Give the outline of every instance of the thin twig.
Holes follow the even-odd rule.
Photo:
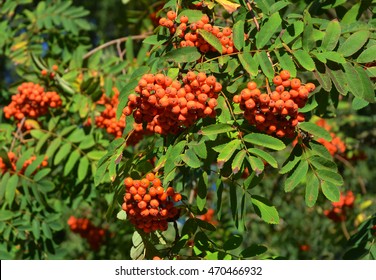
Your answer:
[[[351,239],[350,238],[350,235],[348,231],[346,226],[345,221],[341,221],[341,228],[344,235],[346,239],[347,240]]]
[[[249,0],[246,0],[246,2],[247,6],[250,11],[254,24],[255,23],[257,31],[260,31],[260,27],[256,17],[253,11],[251,4]]]
[[[119,38],[105,43],[95,48],[87,53],[83,56],[83,59],[86,59],[98,51],[99,51],[112,45],[117,44],[121,44],[119,43],[125,42],[130,39],[135,40],[140,40],[144,39],[152,33],[146,33],[144,34],[136,35]]]
[[[356,175],[356,171],[352,164],[347,160],[343,157],[337,154],[334,157],[340,161],[348,167],[349,167],[354,176],[356,177],[360,186],[362,194],[366,194],[367,192],[365,184],[361,177]]]
[[[10,151],[12,151],[14,147],[16,139],[21,139],[21,140],[23,139],[22,134],[22,128],[25,122],[26,118],[24,116],[20,122],[18,127],[12,140],[12,142],[10,147]]]

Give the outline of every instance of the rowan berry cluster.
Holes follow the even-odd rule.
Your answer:
[[[2,158],[0,156],[0,172],[3,174],[9,171],[15,172],[18,159],[18,157],[13,152],[9,152],[7,153],[10,164],[10,166],[6,164]],[[30,159],[25,160],[22,166],[22,167],[17,173],[21,174],[25,174],[24,173],[26,169],[32,162],[36,160],[37,157],[34,155],[29,158]],[[47,157],[45,157],[45,158],[41,163],[36,169],[37,171],[41,166],[45,168],[48,164]]]
[[[60,96],[55,92],[51,91],[45,92],[43,87],[38,84],[35,84],[31,82],[27,82],[22,84],[18,87],[18,93],[12,96],[12,100],[10,104],[4,108],[4,113],[6,118],[11,118],[13,115],[15,119],[20,120],[25,117],[36,118],[47,113],[49,107],[54,108],[60,107],[62,103]]]
[[[262,93],[255,82],[249,82],[246,88],[242,90],[240,94],[233,97],[233,101],[240,104],[240,109],[244,111],[244,116],[250,124],[255,125],[257,129],[268,134],[276,136],[280,138],[286,137],[291,138],[295,137],[295,127],[299,122],[303,122],[305,118],[303,114],[298,112],[298,109],[304,107],[308,98],[308,94],[314,90],[316,86],[312,83],[308,83],[303,86],[299,78],[295,78],[291,79],[289,71],[283,70],[273,78],[273,83],[275,87],[274,91],[267,93]]]
[[[338,222],[346,220],[346,215],[347,209],[351,209],[354,205],[355,197],[352,191],[348,191],[345,195],[341,192],[340,199],[338,202],[333,202],[332,205],[332,209],[330,210],[325,210],[324,213],[328,218],[336,222]]]
[[[210,223],[215,226],[218,222],[214,217],[215,213],[214,209],[210,208],[209,208],[205,214],[198,216],[198,218],[202,220]]]
[[[121,137],[126,124],[125,121],[125,116],[123,113],[118,121],[116,117],[116,112],[119,102],[119,92],[117,88],[113,88],[114,95],[111,98],[104,94],[101,97],[96,103],[105,106],[104,111],[100,115],[95,117],[95,122],[98,127],[106,129],[107,133],[112,134],[116,137]]]
[[[214,109],[217,105],[218,92],[220,92],[222,88],[221,84],[217,82],[215,76],[206,76],[206,74],[201,72],[197,74],[190,70],[183,79],[183,85],[177,80],[173,80],[169,77],[162,74],[145,74],[139,81],[134,93],[129,95],[127,105],[123,111],[127,116],[132,114],[137,124],[146,123],[146,130],[152,133],[165,134],[176,134],[184,127],[189,127],[196,121],[201,118],[208,117],[215,117],[216,113]]]
[[[124,180],[125,190],[124,203],[122,204],[122,208],[126,213],[131,223],[135,225],[138,229],[142,229],[146,234],[158,230],[165,231],[168,227],[168,222],[176,220],[179,215],[179,210],[174,206],[174,202],[179,202],[182,198],[181,194],[175,192],[172,187],[168,187],[165,192],[160,179],[156,177],[154,173],[148,173],[142,180],[135,180],[129,177]]]
[[[229,27],[221,28],[223,27],[214,26],[210,23],[210,19],[207,15],[203,15],[199,21],[190,23],[188,17],[184,15],[179,18],[180,24],[175,21],[177,17],[176,13],[173,11],[169,11],[167,14],[167,18],[163,17],[158,21],[160,25],[168,28],[171,34],[177,34],[177,37],[181,39],[178,43],[178,47],[185,47],[194,46],[198,48],[200,52],[205,53],[210,52],[217,52],[217,50],[204,39],[200,34],[200,30],[204,30],[210,33],[219,39],[221,43],[222,47],[222,54],[229,54],[233,53],[235,49],[232,36],[232,29]]]
[[[72,232],[77,233],[83,238],[87,239],[88,242],[91,248],[96,251],[99,249],[104,240],[106,233],[106,231],[102,228],[94,226],[89,219],[85,218],[77,218],[71,215],[67,222]]]
[[[329,125],[327,123],[324,119],[321,119],[316,122],[316,124],[322,127],[327,130],[330,134],[332,138],[331,142],[321,138],[317,139],[317,141],[324,145],[331,155],[333,156],[336,154],[341,154],[345,153],[346,149],[346,145],[345,144],[335,133],[331,131],[332,127]]]

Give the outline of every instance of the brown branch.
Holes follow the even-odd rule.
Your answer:
[[[99,51],[108,47],[115,44],[119,44],[123,42],[125,42],[130,39],[135,40],[140,40],[144,39],[152,33],[146,33],[144,34],[136,35],[119,38],[105,43],[93,49],[87,53],[83,56],[83,59],[86,59],[98,51]]]
[[[251,4],[249,0],[246,0],[246,4],[248,8],[249,9],[252,16],[253,22],[255,23],[257,31],[260,31],[260,27],[256,17],[251,6]]]

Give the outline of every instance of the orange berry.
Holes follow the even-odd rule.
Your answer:
[[[173,201],[177,202],[182,200],[182,198],[181,194],[177,193],[173,195]]]
[[[138,205],[138,208],[142,210],[146,208],[147,207],[147,203],[146,202],[142,200],[143,201],[138,202],[137,207]]]
[[[140,185],[142,188],[148,188],[149,187],[149,183],[150,183],[148,179],[145,178],[141,180]]]
[[[161,180],[159,178],[155,178],[153,181],[153,186],[156,187],[161,186]]]
[[[291,88],[297,90],[295,89],[299,89],[301,85],[300,79],[296,78],[295,78],[291,80]]]
[[[247,88],[251,90],[253,90],[257,88],[257,84],[254,82],[252,81],[247,83]]]
[[[42,71],[41,69],[41,74],[42,76],[46,76],[48,73],[49,72],[45,69],[43,69]]]
[[[180,22],[183,23],[188,23],[189,19],[187,16],[184,15],[180,17]]]
[[[152,208],[158,208],[159,206],[159,201],[156,199],[151,199],[149,203]]]
[[[164,192],[164,191],[163,187],[159,186],[157,187],[156,188],[156,194],[159,195],[163,194]]]
[[[174,11],[170,11],[166,13],[168,14],[167,15],[168,19],[173,20],[177,19],[176,18],[176,13]]]
[[[273,83],[276,85],[281,85],[282,84],[282,80],[281,76],[278,75],[273,78]]]
[[[280,73],[280,75],[283,81],[284,80],[288,80],[290,77],[290,72],[287,70],[282,70]]]

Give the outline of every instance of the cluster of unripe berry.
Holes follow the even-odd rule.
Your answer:
[[[289,71],[283,70],[273,78],[273,83],[276,87],[272,92],[262,93],[255,82],[249,82],[246,88],[242,90],[240,94],[233,97],[233,101],[240,104],[240,109],[244,111],[244,117],[250,124],[255,125],[258,130],[281,138],[285,137],[292,138],[295,136],[295,127],[299,122],[303,122],[305,118],[303,114],[298,112],[298,109],[304,107],[308,99],[308,94],[315,89],[314,83],[308,83],[303,86],[299,78],[295,78],[291,79]]]
[[[174,206],[174,202],[179,202],[182,198],[181,194],[175,192],[173,188],[169,186],[166,191],[162,186],[161,180],[156,177],[154,173],[148,173],[143,179],[135,180],[129,177],[124,180],[125,190],[124,202],[122,205],[122,209],[127,212],[127,216],[132,224],[134,224],[136,228],[141,229],[146,233],[149,233],[157,230],[164,231],[168,229],[168,222],[176,220],[179,215],[179,210]]]
[[[67,222],[72,232],[79,234],[81,237],[87,239],[88,242],[92,250],[98,250],[103,242],[106,234],[106,231],[102,228],[94,226],[89,219],[85,218],[77,218],[71,215]]]
[[[10,166],[7,165],[1,157],[0,158],[0,173],[4,174],[5,173],[9,171],[15,172],[16,170],[16,166],[18,159],[18,157],[13,152],[9,152],[7,153],[10,165]],[[37,157],[34,155],[29,158],[30,159],[25,160],[22,167],[17,173],[21,174],[25,174],[24,173],[26,169],[32,162],[36,160]],[[37,170],[41,167],[46,167],[48,164],[47,157],[45,157],[43,161],[41,163],[36,169]]]
[[[60,96],[55,92],[51,91],[45,92],[43,87],[38,84],[35,84],[31,82],[27,82],[21,84],[18,88],[18,93],[12,96],[12,100],[10,104],[4,108],[4,113],[6,118],[11,118],[13,115],[15,119],[20,120],[26,117],[32,118],[36,118],[47,113],[49,107],[54,108],[61,106],[62,102]]]
[[[158,21],[160,25],[168,28],[171,34],[176,34],[181,39],[178,43],[178,47],[190,47],[188,46],[197,47],[202,53],[213,52],[218,51],[206,41],[200,34],[200,30],[204,30],[210,33],[219,39],[221,43],[222,47],[222,54],[229,54],[233,53],[235,49],[232,36],[232,29],[229,27],[221,28],[217,26],[210,25],[210,19],[207,15],[203,15],[199,21],[195,22],[189,23],[189,18],[184,15],[179,18],[180,24],[178,25],[175,21],[177,17],[176,13],[173,11],[169,11],[167,14],[167,18],[163,17]]]
[[[338,202],[333,202],[332,205],[332,209],[324,211],[325,216],[334,221],[334,222],[338,222],[346,220],[346,215],[347,209],[351,209],[354,205],[355,197],[352,191],[348,191],[345,195],[341,192],[340,199]]]
[[[209,76],[201,72],[197,74],[195,72],[189,71],[183,79],[183,84],[177,80],[173,80],[169,77],[162,74],[145,74],[139,81],[134,93],[129,95],[127,105],[123,111],[127,115],[133,114],[136,124],[146,123],[146,130],[153,133],[164,134],[175,134],[180,131],[182,127],[188,127],[201,118],[208,117],[215,117],[216,113],[214,109],[217,105],[218,92],[220,92],[222,88],[221,84],[217,82],[215,76]]]
[[[316,124],[322,127],[327,130],[330,134],[332,138],[331,142],[321,138],[317,139],[317,141],[324,145],[331,155],[333,156],[337,154],[341,154],[345,153],[346,149],[346,145],[345,144],[335,133],[330,130],[332,130],[331,126],[327,124],[327,122],[323,119],[321,119],[316,122]]]

